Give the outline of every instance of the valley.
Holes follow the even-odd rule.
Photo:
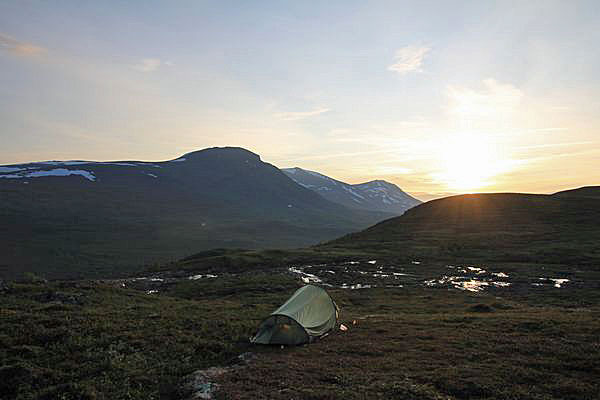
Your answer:
[[[294,182],[273,165],[263,162],[258,155],[241,148],[208,148],[164,162],[117,161],[112,162],[72,161],[52,161],[0,167],[0,200],[4,206],[0,210],[0,278],[17,279],[25,272],[42,274],[49,278],[76,278],[114,274],[126,275],[144,266],[176,260],[199,251],[222,247],[254,249],[275,248],[294,248],[312,245],[364,228],[394,215],[376,210],[352,209],[330,201]]]
[[[127,269],[80,269],[78,279],[44,279],[52,273],[49,265],[40,264],[41,275],[29,272],[18,279],[0,282],[0,360],[0,398],[17,399],[72,399],[126,398],[187,399],[201,394],[207,398],[337,399],[386,398],[433,400],[450,399],[594,399],[598,391],[600,310],[599,187],[588,187],[550,195],[504,194],[463,195],[430,201],[364,230],[311,246],[292,249],[255,249],[215,248],[190,253],[185,258]],[[259,346],[248,343],[260,322],[305,283],[324,286],[342,310],[335,332],[315,343],[297,347]],[[191,393],[188,381],[215,373]],[[288,180],[309,199],[317,195]],[[240,364],[240,355],[249,359]]]
[[[46,1],[0,0],[0,400],[600,400],[600,58],[599,1],[261,1]]]

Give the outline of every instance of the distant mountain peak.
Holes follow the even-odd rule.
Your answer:
[[[297,167],[283,169],[282,171],[298,184],[316,192],[325,198],[333,202],[339,203],[351,208],[379,211],[387,212],[397,214],[401,214],[408,209],[421,203],[420,201],[407,194],[394,184],[380,179],[358,184],[349,184],[329,177],[318,172],[307,170]]]
[[[261,160],[259,155],[241,147],[228,147],[215,147],[198,150],[187,153],[172,161],[184,159],[189,160],[193,160],[199,158],[210,156],[233,157],[248,157],[259,161]]]
[[[387,181],[383,180],[374,180],[363,183],[357,184],[365,187],[369,186],[370,187],[378,187],[376,186],[384,187],[388,187],[392,186],[397,187],[396,185]]]
[[[57,161],[0,166],[0,197],[2,201],[0,240],[0,278],[7,264],[17,273],[38,264],[76,276],[80,264],[93,268],[113,267],[182,256],[191,251],[218,247],[257,248],[297,247],[314,244],[363,228],[390,217],[390,213],[374,212],[351,208],[329,201],[318,194],[297,184],[276,167],[260,160],[259,155],[239,147],[219,147],[185,153],[174,160],[153,162],[139,161]],[[48,247],[31,247],[42,241]]]

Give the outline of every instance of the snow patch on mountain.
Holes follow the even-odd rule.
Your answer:
[[[364,200],[365,198],[354,190],[353,191],[352,187],[349,185],[345,186],[342,186],[342,189],[348,192],[352,195]]]
[[[35,171],[31,172],[21,172],[17,174],[1,175],[0,174],[0,178],[11,179],[35,178],[42,177],[51,177],[57,176],[62,177],[72,175],[78,175],[83,177],[91,181],[95,181],[96,179],[95,175],[92,172],[83,170],[72,170],[61,168],[58,169],[46,170]]]
[[[27,164],[32,165],[44,166],[48,165],[55,166],[65,166],[88,165],[96,166],[99,165],[105,165],[128,166],[135,167],[148,165],[158,167],[154,164],[128,162],[108,161],[91,161],[79,160],[61,161],[54,160],[50,161],[45,161]]]
[[[342,182],[326,176],[317,172],[305,170],[295,167],[281,170],[291,179],[300,185],[310,190],[313,190],[329,200],[346,206],[352,208],[356,208],[401,214],[408,209],[421,203],[420,201],[407,194],[395,185],[382,180],[376,180],[364,183],[354,185]]]
[[[21,171],[28,169],[26,168],[8,167],[0,167],[0,173],[9,173]]]

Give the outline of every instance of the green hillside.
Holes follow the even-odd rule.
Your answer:
[[[459,259],[489,262],[493,261],[510,262],[561,263],[600,265],[600,187],[590,187],[566,192],[561,192],[554,195],[507,194],[479,194],[455,196],[432,201],[413,208],[401,216],[384,221],[361,232],[350,234],[319,247],[331,251],[362,251],[373,254],[428,260]]]

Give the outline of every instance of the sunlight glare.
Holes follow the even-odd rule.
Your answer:
[[[501,156],[497,145],[483,135],[460,135],[452,138],[451,142],[440,148],[439,160],[441,172],[434,174],[434,178],[451,190],[472,191],[484,188],[493,184],[492,178],[511,169],[511,161]]]

